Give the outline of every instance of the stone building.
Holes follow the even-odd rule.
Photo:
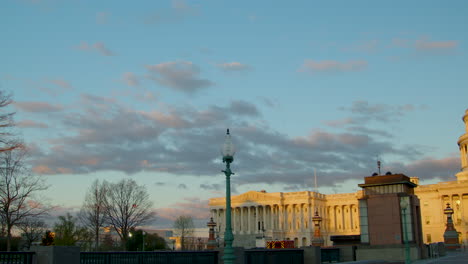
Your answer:
[[[256,238],[262,237],[278,240],[294,240],[297,246],[310,245],[314,230],[312,220],[313,215],[316,210],[322,218],[322,234],[325,240],[325,245],[331,245],[330,236],[341,235],[357,235],[361,233],[360,227],[358,199],[363,197],[362,191],[351,193],[326,195],[310,191],[269,193],[265,191],[251,191],[232,197],[232,226],[235,239],[233,246],[255,247]],[[443,213],[447,203],[451,204],[454,211],[453,219],[456,230],[460,233],[461,243],[467,245],[468,241],[468,109],[463,118],[466,128],[466,133],[461,136],[457,142],[460,148],[461,170],[456,176],[457,180],[427,185],[419,185],[414,188],[414,193],[419,197],[421,214],[423,239],[424,243],[442,242],[446,219]],[[209,204],[212,216],[217,225],[218,234],[222,239],[225,226],[225,198],[211,198]],[[417,185],[419,179],[412,176],[411,181]]]

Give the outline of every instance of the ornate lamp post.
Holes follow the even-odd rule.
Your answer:
[[[235,153],[230,134],[229,129],[227,129],[227,133],[222,151],[223,159],[223,163],[226,163],[226,169],[222,171],[226,177],[226,224],[224,238],[225,243],[224,254],[223,259],[225,264],[230,264],[234,263],[235,258],[234,251],[232,245],[234,238],[232,231],[231,222],[231,201],[230,180],[230,176],[235,174],[230,170],[230,165],[234,159],[233,157]]]
[[[447,203],[447,207],[444,210],[444,214],[447,215],[447,220],[446,229],[443,236],[444,236],[444,241],[445,245],[448,250],[454,250],[460,248],[458,231],[457,233],[453,223],[452,215],[455,211],[451,208],[449,203]]]
[[[216,224],[213,220],[213,217],[211,217],[210,220],[211,221],[207,223],[207,225],[209,229],[209,236],[207,244],[207,248],[208,250],[212,250],[217,247],[217,242],[215,236],[215,230]]]
[[[146,235],[145,231],[142,231],[142,251],[145,251],[145,233]]]
[[[402,221],[404,237],[405,249],[405,264],[409,264],[411,263],[410,254],[410,250],[409,245],[407,228],[406,223],[406,211],[408,207],[408,202],[405,200],[407,199],[401,199],[400,202],[400,206],[403,212],[402,217]]]
[[[314,236],[312,240],[312,245],[315,246],[322,246],[324,245],[324,241],[322,237],[321,238],[320,225],[322,218],[318,215],[318,211],[316,211],[314,217],[312,217],[312,220],[314,224]]]

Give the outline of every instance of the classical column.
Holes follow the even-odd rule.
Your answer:
[[[235,208],[233,207],[231,208],[232,224],[232,231],[235,232],[236,232],[236,215]]]
[[[304,225],[304,204],[301,204],[300,206],[301,214],[300,227],[301,231],[304,231],[305,226]]]
[[[254,234],[257,234],[258,233],[258,229],[259,215],[259,210],[258,206],[255,206],[255,217]]]
[[[278,229],[282,231],[284,231],[284,220],[283,205],[279,204],[278,207]]]
[[[249,205],[247,208],[247,221],[248,219],[247,224],[248,234],[251,234],[251,208]]]
[[[261,229],[265,229],[265,230],[267,229],[266,216],[266,205],[262,205],[264,206],[261,206],[262,210],[262,216],[261,225]]]
[[[271,229],[272,231],[275,230],[275,220],[274,213],[275,207],[274,203],[271,207],[270,205],[270,215]]]
[[[292,225],[292,231],[295,231],[296,229],[296,206],[294,203],[292,206],[292,221],[291,219]]]
[[[331,230],[335,231],[337,230],[337,226],[336,219],[337,218],[336,213],[336,206],[333,206],[331,211],[332,213],[331,219],[332,223],[331,226]]]
[[[244,211],[244,207],[239,208],[241,209],[241,227],[240,229],[242,233],[245,233],[245,222]]]

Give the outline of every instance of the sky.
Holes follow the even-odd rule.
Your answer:
[[[56,208],[55,215],[78,211],[88,188],[95,179],[115,182],[129,177],[147,188],[158,217],[148,225],[157,228],[169,227],[178,215],[191,214],[201,228],[209,220],[208,198],[225,196],[225,180],[220,150],[224,140],[226,129],[230,128],[236,151],[233,164],[232,190],[234,195],[251,190],[274,192],[314,190],[314,169],[317,176],[318,190],[326,194],[358,191],[363,178],[377,171],[376,159],[382,160],[382,170],[420,178],[422,184],[451,180],[460,168],[457,140],[465,131],[461,118],[468,107],[468,1],[291,1],[163,0],[157,1],[5,0],[0,9],[0,90],[12,93],[14,101],[9,110],[15,111],[16,132],[29,148],[28,164],[34,173],[42,176],[51,187],[43,194]]]

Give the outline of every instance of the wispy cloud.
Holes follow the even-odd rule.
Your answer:
[[[406,38],[393,38],[389,47],[409,50],[409,54],[404,56],[409,56],[434,55],[449,55],[453,54],[457,49],[459,45],[459,41],[453,40],[444,40],[436,41],[427,36],[423,36],[416,39]]]
[[[93,44],[89,44],[86,42],[81,42],[81,44],[75,48],[82,51],[96,51],[100,54],[104,56],[115,56],[115,53],[108,48],[107,48],[105,44],[101,42],[97,42]]]
[[[96,23],[99,24],[107,24],[109,21],[110,17],[110,13],[108,12],[98,12],[96,15]]]
[[[172,106],[166,105],[166,109],[140,110],[131,110],[113,99],[90,96],[84,96],[80,104],[83,109],[72,114],[63,113],[60,124],[68,133],[50,140],[48,147],[55,150],[37,149],[31,160],[34,170],[38,173],[50,174],[69,173],[79,174],[111,170],[131,174],[143,171],[161,171],[175,176],[184,175],[193,175],[197,177],[214,176],[219,170],[220,162],[219,151],[220,145],[223,141],[226,124],[235,128],[232,132],[236,147],[239,151],[236,156],[236,169],[243,172],[238,177],[240,185],[256,183],[280,183],[286,186],[304,184],[304,179],[308,179],[315,168],[326,178],[321,184],[330,186],[345,179],[361,179],[363,175],[370,175],[373,170],[375,156],[385,154],[408,161],[407,166],[413,161],[423,158],[427,151],[417,146],[402,146],[392,142],[393,138],[379,130],[365,126],[369,120],[384,122],[397,122],[395,118],[384,118],[388,115],[401,115],[418,108],[411,106],[385,105],[371,104],[365,101],[359,101],[342,109],[351,114],[350,120],[342,128],[346,131],[333,132],[314,130],[305,136],[291,137],[278,132],[259,121],[262,117],[261,113],[254,104],[244,101],[233,101],[227,105],[212,105],[202,109],[191,108],[186,106]],[[199,187],[208,190],[214,186],[206,184]],[[191,186],[180,185],[179,189]]]
[[[72,88],[72,85],[68,82],[64,80],[60,79],[52,79],[54,80],[50,80],[49,82],[54,84],[64,89],[68,90]]]
[[[370,122],[385,122],[385,123],[398,121],[401,117],[410,112],[414,111],[418,108],[422,107],[408,104],[404,105],[375,104],[372,104],[367,101],[355,101],[348,107],[340,107],[339,109],[343,111],[349,112],[351,116],[338,120],[334,120],[324,121],[324,125],[325,124],[332,127],[343,127],[351,125],[355,126],[353,130],[356,131],[363,131],[362,126],[367,124]],[[361,129],[357,128],[356,125],[360,125]]]
[[[31,120],[23,120],[21,121],[16,123],[16,126],[23,128],[47,128],[48,126],[48,125],[44,123]]]
[[[158,208],[158,217],[166,219],[173,220],[182,215],[186,215],[190,216],[195,219],[200,219],[205,220],[209,218],[208,201],[206,200],[202,200],[196,197],[187,197],[189,198],[184,198],[182,202],[172,204],[169,208]]]
[[[205,79],[199,78],[200,70],[198,66],[189,61],[178,61],[176,62],[165,62],[160,64],[154,65],[147,65],[146,68],[150,71],[151,75],[150,74],[149,78],[155,81],[159,84],[173,89],[179,91],[190,94],[193,94],[201,90],[214,85],[212,81]]]
[[[217,64],[217,67],[222,70],[226,72],[235,72],[246,71],[250,69],[250,66],[246,64],[243,64],[239,62],[227,62],[225,63]]]
[[[367,61],[359,60],[343,62],[331,60],[316,61],[312,60],[306,60],[298,71],[312,74],[327,73],[333,73],[348,72],[361,71],[367,68],[368,64]]]
[[[198,7],[193,5],[188,4],[187,1],[181,0],[172,0],[171,4],[171,8],[168,9],[155,11],[145,17],[143,21],[146,24],[151,24],[170,23],[179,22],[191,17],[198,15],[200,12]]]
[[[414,46],[416,50],[423,51],[442,51],[452,50],[458,47],[458,41],[432,41],[429,39],[420,39],[415,42]]]
[[[45,112],[56,112],[61,111],[63,110],[63,106],[59,105],[53,105],[49,103],[43,102],[34,101],[31,101],[27,102],[14,102],[14,106],[19,109],[26,112],[44,113]]]
[[[102,42],[97,42],[99,43],[95,43],[93,46],[101,55],[108,56],[114,56],[115,54],[105,46]]]
[[[140,84],[139,78],[134,74],[131,72],[125,72],[123,75],[122,80],[129,86],[139,86]]]

